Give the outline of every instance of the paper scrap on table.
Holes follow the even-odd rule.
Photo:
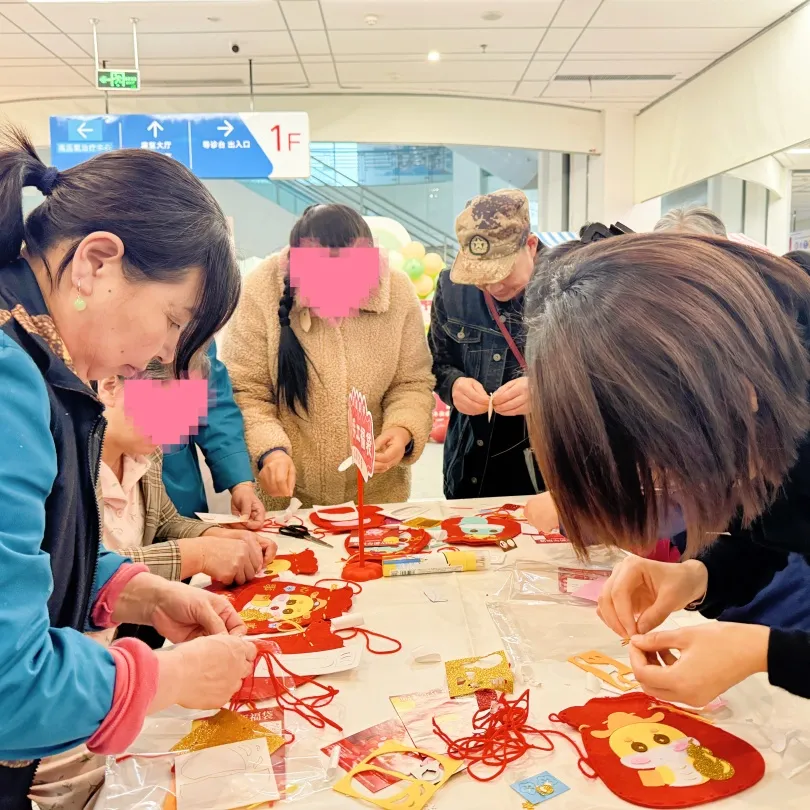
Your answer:
[[[607,582],[607,578],[599,578],[587,582],[579,588],[574,591],[573,595],[578,598],[590,601],[595,603],[598,602],[599,597]]]
[[[451,698],[446,688],[438,688],[428,692],[408,694],[390,697],[391,702],[416,747],[434,750],[438,753],[446,753],[446,747],[433,732],[433,718],[440,722],[441,726],[451,739],[458,739],[465,736],[471,736],[474,732],[472,723],[474,714],[479,710],[478,702],[474,696]]]
[[[197,512],[195,513],[199,520],[206,523],[219,524],[223,524],[242,523],[250,519],[250,515],[245,515],[239,516],[231,514],[224,514],[201,512]]]
[[[429,600],[430,602],[435,603],[448,602],[449,600],[445,590],[438,588],[427,588],[423,590],[425,595]]]
[[[338,756],[337,763],[344,771],[349,772],[366,757],[376,750],[388,740],[393,740],[406,745],[409,741],[408,734],[404,725],[399,719],[392,719],[355,733],[320,750],[331,759],[336,752]],[[396,778],[377,772],[367,772],[358,775],[357,780],[374,794],[397,782]]]
[[[279,800],[279,794],[268,747],[264,739],[256,739],[215,747],[176,757],[175,766],[178,810],[225,810]]]

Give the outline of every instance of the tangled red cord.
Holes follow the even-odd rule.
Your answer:
[[[310,677],[296,676],[280,663],[274,652],[266,647],[262,648],[257,644],[259,650],[254,663],[254,672],[245,682],[252,682],[256,679],[255,670],[261,661],[265,662],[275,689],[275,698],[282,709],[295,712],[315,728],[322,729],[328,725],[342,733],[342,727],[324,715],[320,710],[331,703],[339,691],[331,686],[322,684]],[[297,682],[302,685],[310,685],[319,689],[319,694],[306,697],[299,697],[292,692],[285,683],[285,679],[277,674],[277,670],[287,676],[291,683]],[[229,708],[234,711],[244,707],[255,709],[255,703],[248,697],[231,702]]]
[[[550,751],[554,750],[553,736],[560,737],[570,743],[577,750],[579,770],[588,778],[596,778],[596,773],[577,743],[563,732],[552,730],[541,730],[528,725],[529,709],[529,691],[527,690],[516,700],[511,702],[503,695],[487,709],[477,711],[473,717],[473,735],[453,741],[433,719],[433,731],[447,747],[448,755],[455,759],[465,761],[468,765],[467,771],[472,778],[481,782],[492,781],[501,775],[509,764],[521,758],[530,750]],[[479,766],[494,769],[490,774],[480,775],[473,770]],[[529,735],[539,736],[544,744],[533,743],[526,740]]]

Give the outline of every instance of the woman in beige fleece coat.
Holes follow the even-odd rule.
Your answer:
[[[349,391],[354,387],[365,394],[374,424],[377,459],[374,475],[365,489],[368,503],[407,501],[410,490],[409,466],[420,457],[431,430],[434,381],[420,306],[411,282],[405,274],[389,270],[382,260],[378,286],[356,314],[331,323],[301,304],[289,278],[289,249],[267,259],[246,278],[239,307],[225,335],[222,357],[229,370],[237,403],[244,414],[246,439],[269,509],[282,509],[293,494],[307,507],[357,500],[356,474],[337,470],[350,453],[347,417]],[[309,207],[291,230],[290,245],[342,248],[371,243],[371,232],[359,213],[343,205],[321,205]]]

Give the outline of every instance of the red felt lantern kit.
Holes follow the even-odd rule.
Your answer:
[[[444,520],[440,526],[447,532],[447,545],[470,545],[474,546],[489,545],[499,545],[500,541],[510,540],[520,535],[521,531],[520,524],[514,519],[498,516],[489,515],[469,517],[455,517]]]
[[[634,693],[617,697],[593,698],[583,706],[571,707],[559,713],[559,719],[580,731],[588,762],[611,791],[620,798],[633,804],[653,808],[676,808],[691,807],[734,795],[756,784],[764,774],[764,760],[758,751],[749,744],[695,715],[644,694]]]
[[[430,535],[424,529],[412,528],[400,525],[389,525],[376,528],[365,529],[365,552],[367,558],[376,559],[396,554],[412,554],[422,552],[430,543]],[[359,547],[359,539],[358,532],[354,531],[347,540],[345,546],[348,552],[355,552]]]
[[[310,520],[314,525],[334,534],[339,534],[359,530],[359,510],[352,503],[333,507],[317,507],[310,513]],[[363,525],[365,529],[383,526],[386,519],[380,507],[374,506],[365,506],[361,507],[363,517]]]
[[[349,587],[331,588],[306,585],[274,579],[262,578],[232,589],[217,585],[209,586],[208,590],[221,594],[229,600],[245,622],[249,635],[283,632],[292,629],[295,625],[304,626],[315,620],[337,618],[350,610],[354,591]]]

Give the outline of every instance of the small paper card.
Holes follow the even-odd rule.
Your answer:
[[[447,682],[450,696],[455,697],[470,695],[480,690],[487,689],[494,689],[501,692],[512,693],[514,686],[514,677],[505,653],[501,650],[485,656],[474,657],[449,661],[445,662]]]
[[[566,536],[556,532],[538,532],[535,529],[536,534],[535,534],[527,529],[532,528],[527,526],[523,530],[525,534],[534,536],[534,541],[538,544],[562,544],[570,542]]]
[[[273,769],[269,750],[265,739],[256,739],[209,748],[177,757],[175,761],[177,800],[177,810],[224,810],[275,801],[280,798]]]
[[[607,581],[606,577],[589,581],[574,591],[573,595],[578,598],[594,602],[598,602],[599,597]]]
[[[453,699],[445,688],[438,688],[427,692],[406,694],[390,697],[391,703],[407,731],[415,747],[435,751],[442,754],[446,753],[446,747],[433,731],[433,722],[434,718],[451,739],[457,739],[474,734],[472,723],[474,714],[480,707],[475,695]]]
[[[341,768],[348,773],[365,758],[380,747],[388,740],[392,740],[405,744],[409,744],[408,733],[400,720],[390,720],[359,732],[321,749],[328,758],[335,749],[339,749],[340,753],[338,763]],[[377,792],[395,783],[396,779],[377,772],[369,771],[358,775],[357,780],[373,793]]]
[[[512,789],[516,791],[522,798],[532,805],[536,805],[556,797],[570,789],[547,771],[530,778],[521,780],[511,785]]]

